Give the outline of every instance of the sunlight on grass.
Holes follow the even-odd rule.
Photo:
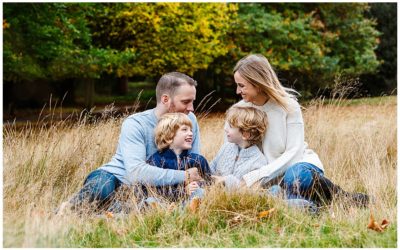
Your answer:
[[[304,107],[305,135],[310,147],[318,153],[325,167],[327,176],[346,190],[365,192],[372,195],[376,201],[369,209],[343,208],[340,202],[335,202],[316,217],[303,212],[289,209],[282,202],[266,195],[260,195],[250,190],[230,194],[219,192],[220,188],[211,185],[197,213],[193,213],[183,209],[152,209],[146,212],[137,211],[123,217],[108,218],[104,215],[84,214],[69,214],[63,217],[54,216],[53,210],[80,188],[84,179],[90,171],[109,161],[115,151],[123,118],[108,117],[92,121],[83,116],[77,123],[62,122],[40,126],[27,126],[18,130],[11,126],[5,127],[3,133],[4,177],[3,196],[4,215],[3,228],[4,247],[219,247],[397,247],[397,206],[396,176],[397,164],[396,101],[395,97],[359,100],[358,104],[351,100],[352,105],[342,105],[333,101],[316,100]],[[202,154],[211,161],[223,142],[223,132],[224,113],[203,115],[199,120],[201,134]],[[378,220],[385,218],[391,222],[388,228],[383,234],[367,229],[370,209]],[[272,208],[277,209],[270,217],[258,219],[257,213]]]

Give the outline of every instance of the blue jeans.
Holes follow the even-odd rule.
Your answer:
[[[323,172],[317,167],[312,164],[304,162],[299,162],[288,168],[284,175],[283,182],[283,186],[285,189],[288,199],[310,199],[311,195],[314,191],[314,181],[315,175],[323,176]]]
[[[83,202],[87,202],[91,203],[97,200],[98,204],[98,208],[102,208],[110,203],[114,195],[116,190],[122,185],[122,182],[112,174],[100,169],[98,169],[91,172],[84,181],[83,188],[73,197],[72,201],[74,205],[79,205]]]

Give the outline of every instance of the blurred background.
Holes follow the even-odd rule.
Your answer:
[[[126,110],[135,105],[135,110],[155,107],[155,85],[162,74],[172,71],[180,71],[193,77],[198,82],[196,106],[205,97],[203,104],[214,111],[222,111],[239,99],[235,92],[232,70],[237,60],[250,53],[261,53],[269,59],[284,86],[295,88],[301,93],[301,102],[320,96],[331,96],[337,82],[348,82],[356,89],[347,97],[356,98],[397,94],[397,3],[3,3],[3,121],[34,120],[45,106],[61,107],[64,114],[86,110],[102,110],[112,103],[115,109]]]

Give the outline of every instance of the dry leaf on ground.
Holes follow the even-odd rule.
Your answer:
[[[370,216],[370,220],[368,225],[367,228],[378,232],[383,232],[385,228],[386,229],[389,224],[389,221],[385,219],[383,220],[381,224],[380,224],[376,222],[372,213],[371,211]]]
[[[201,198],[196,197],[195,198],[194,197],[190,203],[189,208],[191,212],[196,212],[198,209],[200,205],[201,200],[199,199]]]
[[[258,215],[258,217],[259,219],[270,216],[274,211],[275,213],[275,208],[271,208],[271,209],[264,211],[260,212]]]
[[[113,218],[114,216],[115,215],[111,212],[107,211],[105,214],[107,218]]]

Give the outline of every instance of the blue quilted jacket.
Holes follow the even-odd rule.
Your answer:
[[[198,154],[193,153],[189,153],[188,150],[183,151],[180,155],[176,155],[174,151],[170,149],[166,149],[160,152],[158,151],[149,157],[147,161],[148,164],[159,167],[160,168],[176,170],[185,170],[189,168],[196,167],[199,171],[201,175],[206,181],[210,181],[210,175],[211,173],[209,165],[206,159],[202,156]],[[157,187],[157,193],[165,197],[173,200],[177,200],[178,198],[183,196],[184,192],[184,184],[177,184],[179,185]]]

